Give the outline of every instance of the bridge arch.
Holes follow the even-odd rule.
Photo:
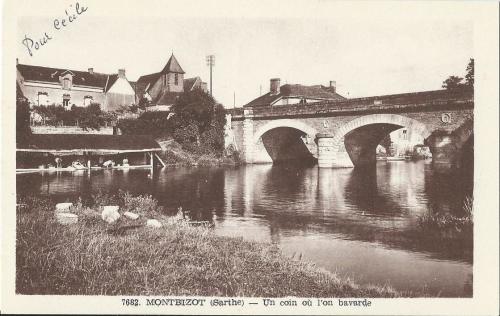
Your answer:
[[[267,132],[273,129],[281,127],[286,127],[296,129],[301,131],[312,137],[314,139],[317,133],[316,129],[298,120],[288,119],[280,119],[276,120],[273,120],[258,128],[254,134],[253,139],[253,144],[257,144],[262,136]]]
[[[431,132],[425,124],[411,118],[400,115],[392,114],[371,114],[373,115],[368,115],[357,118],[349,122],[343,126],[335,133],[333,138],[334,150],[337,151],[341,145],[343,138],[350,132],[358,128],[369,125],[374,124],[387,124],[410,128],[425,138],[430,136]]]
[[[332,141],[332,150],[336,158],[335,165],[341,167],[347,167],[369,165],[374,164],[376,160],[376,147],[385,136],[391,132],[403,127],[410,129],[414,133],[419,135],[426,139],[431,135],[431,131],[426,124],[412,118],[395,114],[371,114],[353,119],[341,127],[334,133]]]
[[[302,163],[310,163],[314,162],[317,156],[317,147],[314,141],[317,132],[315,128],[299,120],[287,119],[278,119],[266,123],[256,129],[251,139],[252,159],[254,163],[262,163],[266,162],[279,163],[286,161],[294,161]]]

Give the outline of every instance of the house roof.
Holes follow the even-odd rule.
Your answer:
[[[162,150],[160,146],[152,137],[142,135],[108,135],[86,134],[32,134],[24,144],[19,144],[18,151],[45,152],[74,152],[78,153],[87,152],[131,152],[154,151]]]
[[[129,81],[129,83],[134,91],[136,91],[136,88],[137,82],[131,81]]]
[[[163,92],[163,93],[159,95],[156,99],[152,100],[152,104],[153,103],[157,105],[172,105],[176,102],[178,98],[182,93],[178,92]]]
[[[246,107],[250,107],[269,106],[280,99],[284,97],[300,97],[325,100],[345,100],[345,98],[337,93],[332,91],[331,87],[326,87],[321,85],[307,86],[296,84],[286,84],[280,87],[280,92],[277,94],[272,94],[269,92],[253,100],[244,106]]]
[[[183,85],[184,91],[189,91],[193,90],[197,81],[197,80],[201,80],[200,77],[196,77],[192,78],[184,79],[184,81]]]
[[[114,76],[108,74],[84,71],[71,70],[58,68],[45,67],[21,64],[17,64],[17,68],[24,80],[33,81],[44,82],[59,83],[59,77],[65,73],[70,72],[73,76],[73,85],[101,88],[105,89],[110,76]],[[109,87],[112,86],[108,84]]]
[[[150,74],[139,77],[136,83],[135,89],[136,93],[136,95],[142,98],[147,89],[151,88],[154,84],[160,77],[162,73],[152,73],[154,74]]]
[[[161,72],[162,73],[170,73],[168,72],[179,73],[184,74],[185,73],[178,62],[173,53],[165,66]]]
[[[117,80],[118,78],[118,74],[111,74],[113,75],[109,75],[107,82],[105,86],[104,91],[107,92],[113,85]]]

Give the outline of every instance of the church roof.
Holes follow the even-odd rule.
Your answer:
[[[165,66],[161,72],[162,73],[170,73],[168,72],[179,73],[184,74],[185,73],[178,62],[173,53]]]

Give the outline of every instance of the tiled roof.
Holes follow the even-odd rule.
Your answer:
[[[109,75],[105,88],[105,92],[106,92],[111,88],[118,78],[118,74],[112,74],[114,75]]]
[[[190,91],[194,88],[194,84],[195,86],[197,80],[201,80],[200,77],[196,77],[192,78],[184,79],[184,81],[183,85],[184,91]]]
[[[129,81],[129,83],[134,91],[135,93],[136,91],[136,86],[137,82],[131,81]]]
[[[156,105],[173,105],[182,93],[178,92],[163,92],[159,97],[154,100],[152,100],[152,103]]]
[[[161,72],[164,73],[172,72],[175,73],[179,73],[183,74],[185,73],[178,62],[173,54],[172,54],[170,58],[165,66]]]
[[[156,81],[158,80],[161,75],[161,73],[152,73],[154,74],[150,74],[142,76],[137,80],[136,85],[135,92],[136,90],[136,95],[142,98],[145,92],[147,87],[148,89],[153,86]]]
[[[44,82],[59,83],[59,76],[69,71],[73,74],[73,79],[72,81],[73,85],[101,88],[105,90],[108,80],[109,74],[97,73],[91,73],[87,71],[81,71],[65,69],[37,66],[21,64],[17,64],[17,68],[25,80],[32,81]]]
[[[301,85],[297,84],[286,84],[280,87],[280,93],[272,95],[270,92],[263,95],[253,100],[244,106],[249,107],[268,106],[275,102],[283,97],[300,97],[316,99],[333,100],[344,100],[345,98],[337,93],[332,91],[331,88],[320,85],[308,86]]]

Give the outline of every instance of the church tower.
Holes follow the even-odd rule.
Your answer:
[[[165,66],[161,72],[161,75],[163,82],[164,91],[169,92],[183,92],[184,75],[185,73],[178,62],[173,53]]]

